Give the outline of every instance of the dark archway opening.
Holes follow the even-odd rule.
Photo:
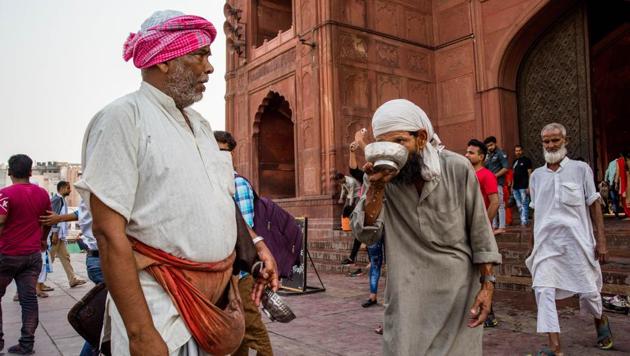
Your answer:
[[[591,69],[591,81],[594,145],[596,162],[595,166],[601,178],[606,169],[609,161],[618,157],[621,152],[630,148],[630,2],[622,0],[605,1],[587,1],[589,30]]]
[[[262,196],[276,199],[281,198],[292,198],[296,196],[295,172],[294,131],[294,125],[292,121],[292,112],[288,103],[283,97],[276,93],[270,93],[265,100],[266,104],[260,114],[258,122],[258,148],[259,192]]]
[[[255,45],[257,48],[265,42],[277,37],[280,32],[284,32],[291,28],[293,21],[292,0],[255,0],[255,12],[254,17],[256,22]]]

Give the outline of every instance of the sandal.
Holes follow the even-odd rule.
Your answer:
[[[50,291],[54,291],[54,288],[49,286],[42,283],[40,288],[42,292],[43,291],[46,292]]]
[[[383,335],[383,327],[384,326],[380,325],[375,329],[374,330],[374,331],[376,334]]]
[[[362,305],[363,308],[367,308],[377,304],[377,300],[375,299],[367,299]]]
[[[36,293],[37,297],[42,298],[46,298],[50,296],[45,292],[41,291],[37,291]]]
[[[605,350],[610,350],[613,346],[613,337],[612,333],[607,316],[602,316],[602,322],[597,329],[597,345],[600,349]]]
[[[556,353],[553,351],[547,348],[544,348],[542,349],[535,354],[538,356],[556,356]]]

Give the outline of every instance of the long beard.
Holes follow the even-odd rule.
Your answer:
[[[543,153],[545,161],[549,164],[555,164],[559,162],[566,157],[567,153],[566,145],[562,145],[562,147],[556,151],[554,152],[549,152],[543,148]]]
[[[171,62],[172,70],[167,78],[166,85],[166,90],[168,91],[168,95],[172,97],[178,108],[183,109],[202,99],[204,93],[196,92],[195,88],[200,79],[195,76],[194,72],[185,68],[185,66],[176,60]]]
[[[392,183],[397,184],[413,184],[418,181],[422,179],[422,167],[423,165],[422,158],[419,153],[415,152],[409,154],[408,158],[406,163],[396,176],[392,179]]]

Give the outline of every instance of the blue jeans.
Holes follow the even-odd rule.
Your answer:
[[[611,209],[614,215],[618,217],[619,211],[620,211],[619,196],[618,192],[611,188],[609,191],[609,195],[611,202]]]
[[[105,282],[101,268],[100,257],[92,257],[88,256],[86,259],[86,266],[89,279],[96,284]],[[80,356],[99,356],[99,351],[98,347],[94,347],[87,342],[86,341],[81,351]]]
[[[90,280],[96,284],[105,282],[101,268],[101,263],[99,257],[92,257],[88,256],[86,259],[86,264],[88,276]]]
[[[525,189],[514,189],[513,192],[514,198],[520,214],[520,225],[526,225],[528,220],[529,204],[529,197]]]
[[[369,277],[370,289],[370,293],[375,294],[377,293],[379,279],[380,279],[382,263],[383,263],[383,239],[382,239],[373,244],[367,247],[370,260],[370,273]]]

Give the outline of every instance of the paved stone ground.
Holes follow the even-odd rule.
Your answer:
[[[267,323],[276,355],[381,355],[382,337],[372,330],[382,321],[384,308],[380,305],[365,309],[359,305],[367,296],[367,276],[351,277],[333,274],[322,275],[327,290],[323,293],[284,297],[298,317],[289,324]],[[527,355],[539,349],[546,341],[546,337],[535,333],[535,303],[532,295],[520,292],[497,291],[495,308],[501,324],[496,328],[486,330],[484,337],[484,355]],[[67,322],[66,315],[71,306],[91,288],[91,284],[69,289],[61,265],[56,261],[55,272],[49,275],[49,284],[55,287],[49,298],[40,299],[40,325],[36,333],[35,351],[39,355],[78,355],[83,343]],[[560,309],[563,342],[568,355],[630,355],[630,320],[627,315],[609,314],[615,337],[616,351],[600,351],[593,347],[595,336],[592,321],[579,315],[575,299],[562,302]],[[19,304],[11,300],[15,290],[13,284],[2,299],[5,339],[7,347],[16,343],[21,325]],[[80,275],[85,276],[84,254],[72,254],[73,266]],[[317,280],[314,275],[309,275],[309,285],[315,286]]]

